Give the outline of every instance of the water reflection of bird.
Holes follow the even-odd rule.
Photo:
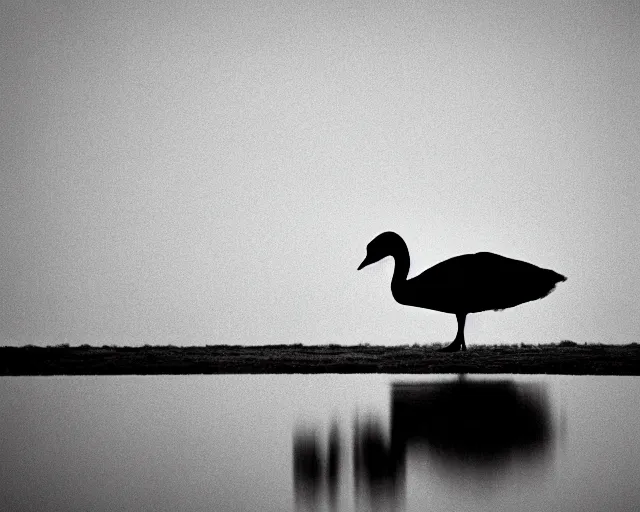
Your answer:
[[[294,433],[293,456],[294,486],[296,501],[296,510],[320,510],[322,500],[325,495],[331,512],[337,510],[340,478],[341,452],[341,442],[337,422],[334,421],[329,432],[328,445],[326,450],[321,449],[323,444],[315,431],[299,429]]]
[[[538,267],[532,264],[487,252],[457,256],[437,264],[412,279],[407,279],[410,263],[409,252],[403,239],[394,232],[386,232],[379,235],[368,244],[366,257],[360,265],[359,270],[388,256],[394,257],[395,267],[391,283],[391,289],[394,299],[401,304],[455,314],[458,322],[458,330],[454,341],[442,350],[447,351],[466,350],[464,327],[467,314],[490,310],[501,310],[545,297],[553,290],[558,282],[566,281],[565,277],[551,270]]]
[[[389,418],[383,418],[368,414],[363,417],[357,414],[352,425],[352,464],[345,464],[349,444],[342,442],[336,420],[332,425],[326,445],[318,434],[318,429],[299,429],[294,433],[293,444],[294,487],[296,511],[339,510],[340,492],[348,481],[352,484],[357,509],[363,508],[377,511],[405,509],[407,476],[426,469],[463,489],[469,489],[470,484],[479,484],[482,488],[498,483],[539,477],[548,466],[553,450],[554,427],[545,384],[516,382],[512,380],[480,380],[461,376],[455,380],[419,382],[395,382],[391,387]],[[353,478],[348,478],[346,471],[351,466]]]
[[[530,462],[547,454],[552,434],[551,418],[544,387],[533,383],[516,383],[512,381],[478,381],[462,378],[451,382],[407,383],[396,383],[392,385],[391,415],[393,447],[400,455],[412,442],[429,451],[432,456],[440,458],[444,464],[455,467],[457,472],[462,473],[462,468],[483,473],[490,468],[494,473],[507,462],[512,464],[518,460]]]
[[[293,464],[295,479],[296,502],[299,509],[302,504],[307,504],[311,509],[316,508],[320,500],[322,487],[323,467],[322,454],[319,441],[315,432],[309,432],[299,431],[294,435],[293,453],[294,457]]]
[[[390,435],[384,436],[381,428],[371,421],[358,425],[354,430],[354,449],[361,466],[359,473],[369,478],[359,480],[367,484],[363,490],[369,492],[375,501],[400,502],[406,479],[407,460],[419,461],[418,466],[428,465],[438,474],[454,484],[467,488],[472,481],[482,486],[513,478],[530,478],[540,474],[550,460],[554,430],[545,385],[533,383],[520,383],[509,380],[485,381],[461,377],[454,381],[414,382],[396,382],[391,387]]]

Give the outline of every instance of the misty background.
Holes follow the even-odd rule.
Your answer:
[[[251,1],[181,2],[110,1],[46,2],[1,0],[0,19],[0,344],[169,344],[376,343],[392,345],[451,341],[456,333],[455,316],[395,304],[389,289],[393,265],[390,259],[356,273],[370,239],[391,229],[405,238],[411,255],[410,277],[443,260],[462,253],[490,251],[552,269],[569,277],[547,298],[498,313],[470,314],[466,331],[468,343],[544,343],[570,339],[579,343],[628,343],[638,341],[640,318],[638,311],[640,228],[640,11],[639,2],[454,2],[450,1],[338,2]]]

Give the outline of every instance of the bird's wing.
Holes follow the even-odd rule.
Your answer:
[[[535,278],[535,272],[542,270],[534,265],[488,252],[475,253],[453,257],[437,264],[410,280],[407,284],[418,289],[435,289],[457,291],[468,293],[472,290],[488,290],[523,282],[528,282]]]
[[[464,284],[474,272],[474,261],[475,255],[471,254],[467,254],[451,258],[441,262],[426,270],[419,275],[409,280],[412,286],[423,287],[457,287]]]
[[[556,283],[565,280],[564,276],[550,270],[541,268],[529,263],[486,252],[453,257],[438,264],[407,282],[408,293],[413,296],[416,303],[421,302],[429,305],[432,309],[447,310],[459,309],[471,312],[493,309],[503,309],[546,296],[554,288]]]

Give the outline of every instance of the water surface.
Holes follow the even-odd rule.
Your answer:
[[[640,406],[640,377],[495,376],[307,375],[219,375],[215,376],[19,377],[0,379],[0,510],[130,511],[445,510],[470,511],[639,510],[640,497],[635,478],[640,468],[640,437],[636,423]]]

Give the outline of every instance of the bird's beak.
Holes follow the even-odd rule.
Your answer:
[[[368,254],[359,266],[357,270],[360,270],[365,267],[374,262],[370,260]]]

